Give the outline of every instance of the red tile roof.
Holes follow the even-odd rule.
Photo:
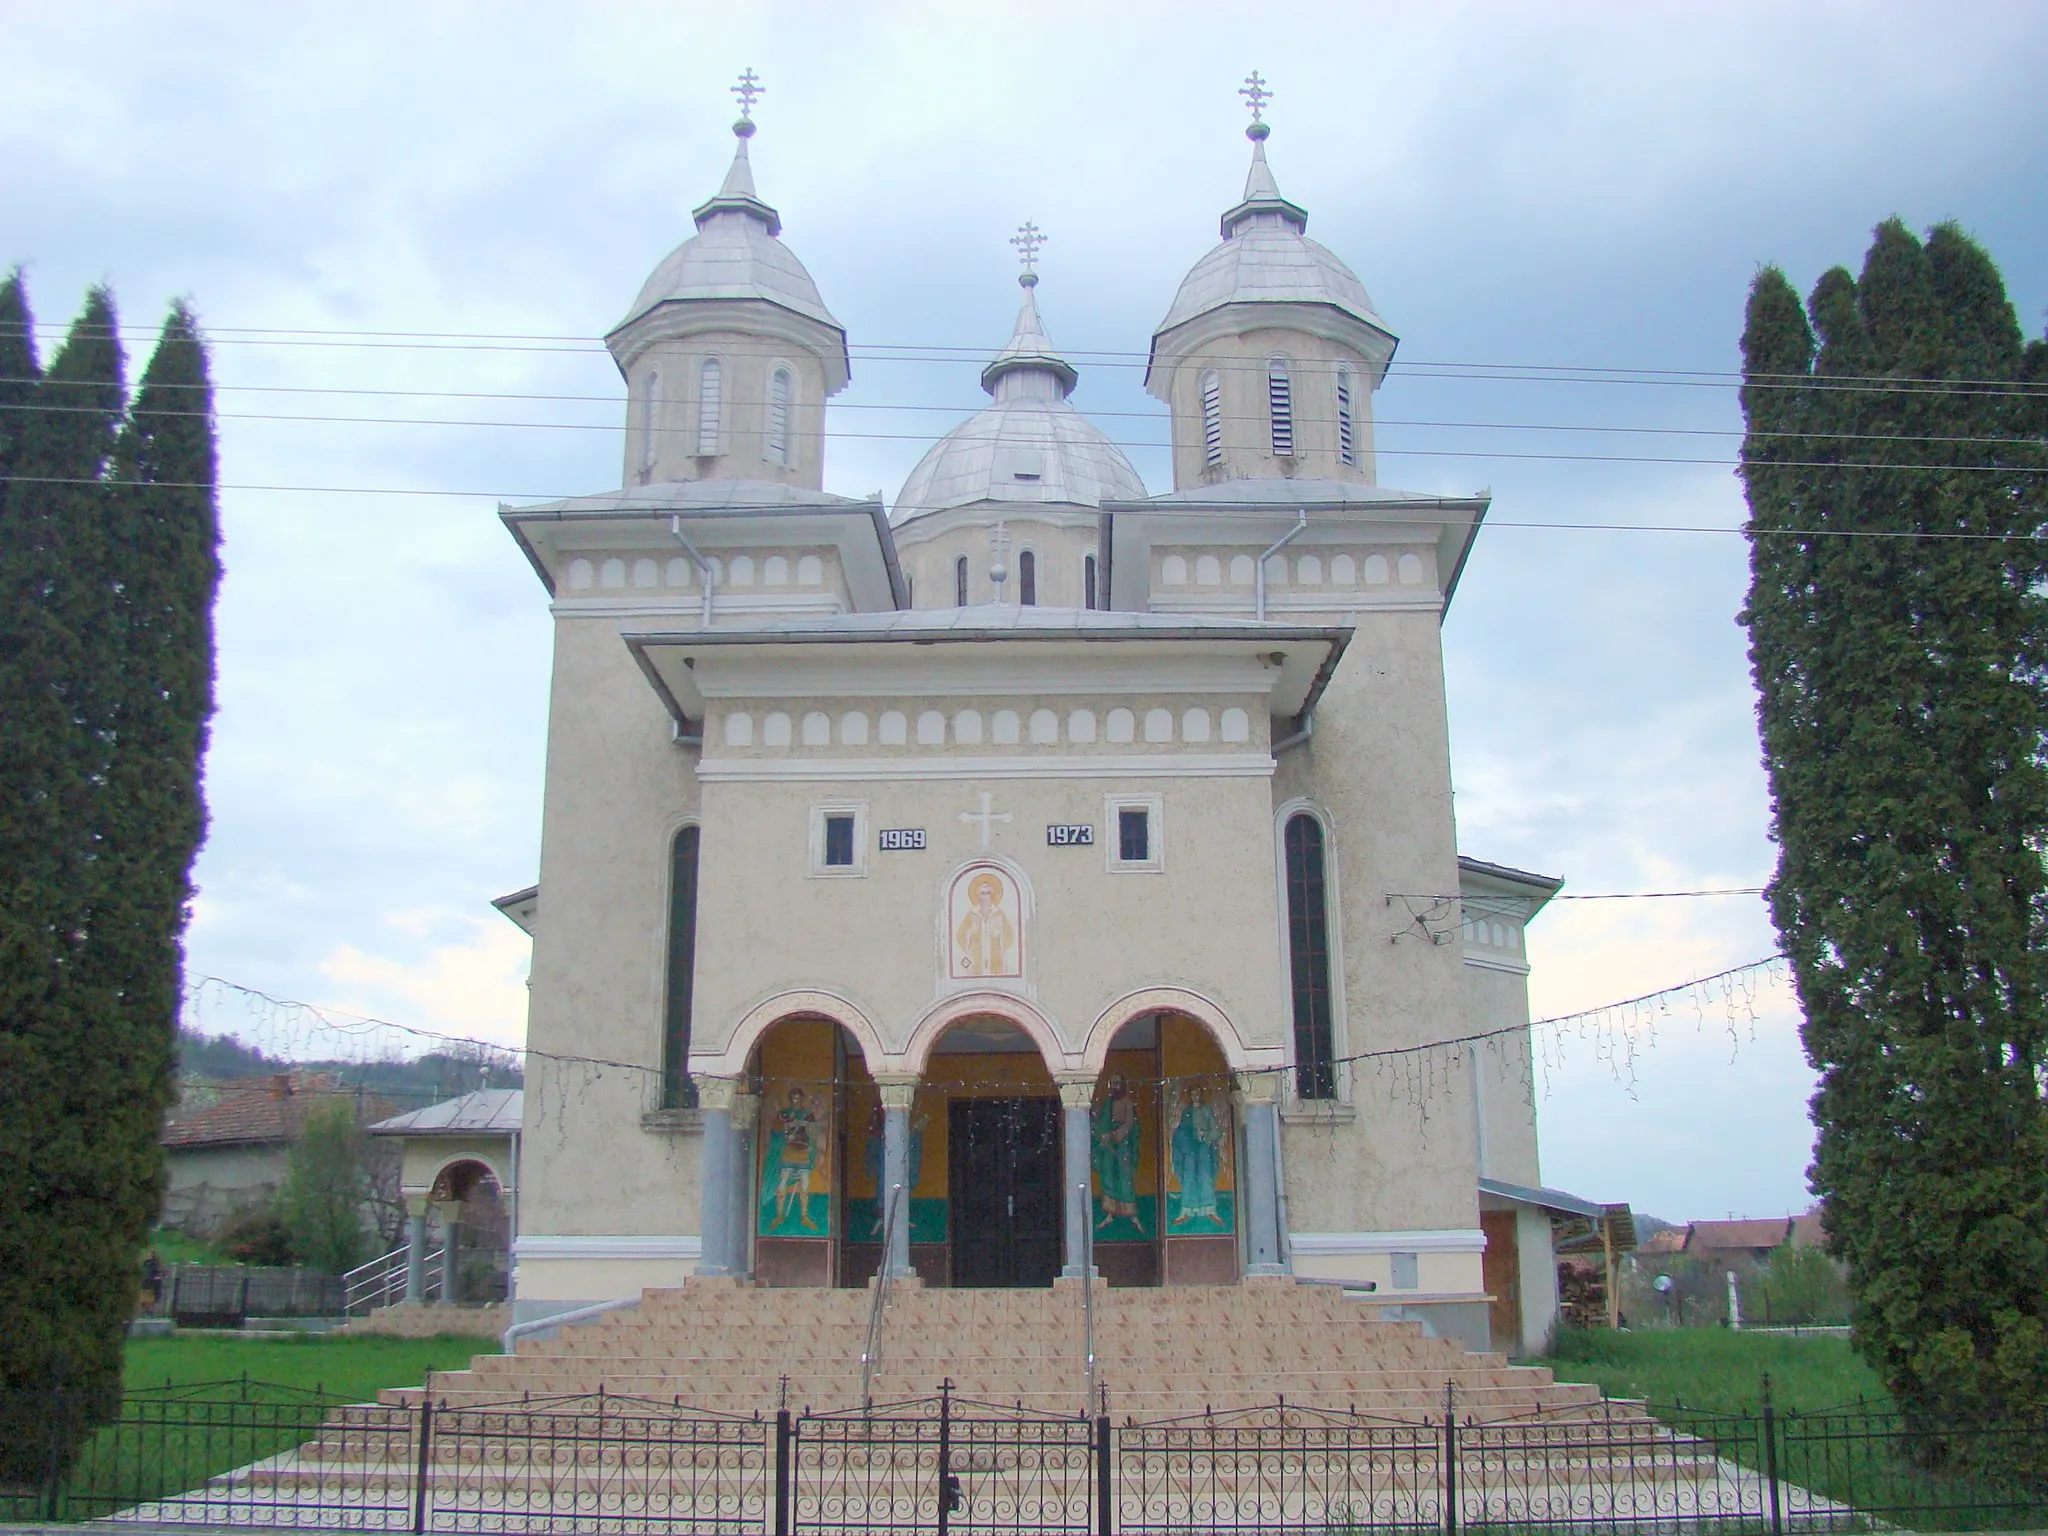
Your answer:
[[[339,1101],[354,1105],[354,1094],[340,1092],[330,1076],[310,1073],[290,1073],[230,1081],[208,1085],[207,1102],[172,1109],[159,1139],[167,1149],[286,1144],[296,1140],[310,1111],[320,1104]]]
[[[1792,1225],[1791,1217],[1692,1222],[1685,1244],[1687,1251],[1728,1251],[1748,1249],[1773,1249],[1788,1241]]]

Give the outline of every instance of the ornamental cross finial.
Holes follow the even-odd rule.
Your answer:
[[[751,121],[751,108],[758,96],[765,94],[765,87],[759,83],[759,78],[750,65],[738,78],[739,83],[728,89],[740,100],[741,119]]]
[[[1036,253],[1049,238],[1037,228],[1032,221],[1026,220],[1009,241],[1018,251],[1025,273],[1034,273]]]
[[[1274,96],[1257,70],[1253,70],[1246,78],[1246,83],[1237,91],[1248,103],[1254,123],[1263,122],[1263,105]]]

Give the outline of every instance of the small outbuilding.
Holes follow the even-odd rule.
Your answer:
[[[389,1257],[389,1291],[378,1300],[438,1300],[471,1303],[503,1301],[509,1293],[511,1239],[516,1230],[523,1089],[484,1089],[375,1123],[367,1129],[371,1136],[396,1139],[401,1149],[401,1186],[408,1216],[404,1248]]]

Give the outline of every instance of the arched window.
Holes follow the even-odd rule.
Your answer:
[[[1222,420],[1219,375],[1213,370],[1202,375],[1200,386],[1205,463],[1209,465],[1219,464],[1222,459]]]
[[[1302,812],[1288,819],[1284,832],[1290,973],[1298,1097],[1306,1101],[1335,1098],[1334,1043],[1323,830],[1314,816]]]
[[[1340,367],[1336,374],[1336,392],[1338,443],[1341,461],[1347,464],[1356,464],[1354,412],[1354,375],[1349,367]]]
[[[1021,553],[1019,559],[1019,601],[1021,606],[1035,606],[1037,602],[1036,583],[1036,565],[1034,552],[1027,550]]]
[[[1083,584],[1084,592],[1084,606],[1091,610],[1098,609],[1098,590],[1097,557],[1093,554],[1084,556]]]
[[[656,418],[660,393],[660,373],[658,368],[650,370],[646,376],[642,392],[639,479],[644,485],[650,479],[657,457],[657,425]]]
[[[696,455],[704,457],[715,456],[719,450],[722,406],[722,369],[719,360],[707,357],[700,365],[698,420]]]
[[[1292,457],[1295,451],[1292,412],[1291,381],[1287,360],[1276,355],[1268,361],[1268,383],[1271,450],[1276,457]]]
[[[789,423],[792,387],[792,376],[787,368],[778,367],[771,377],[769,394],[765,457],[770,463],[789,465]]]
[[[689,1107],[696,1103],[695,1085],[688,1076],[695,952],[700,829],[695,825],[683,827],[676,835],[672,847],[668,934],[668,955],[663,1043],[663,1105],[667,1108]]]
[[[966,556],[961,556],[956,559],[954,571],[955,583],[956,606],[965,607],[968,603],[968,574],[969,564]]]

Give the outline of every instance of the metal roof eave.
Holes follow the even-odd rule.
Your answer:
[[[640,669],[677,723],[688,728],[703,718],[689,713],[649,653],[657,649],[831,644],[838,645],[916,645],[925,647],[950,644],[1163,642],[1172,644],[1269,642],[1320,643],[1327,647],[1294,718],[1314,710],[1354,632],[1350,626],[1245,625],[1235,626],[1176,626],[1123,630],[1018,631],[1012,628],[904,630],[882,633],[857,630],[628,632],[621,636]]]

